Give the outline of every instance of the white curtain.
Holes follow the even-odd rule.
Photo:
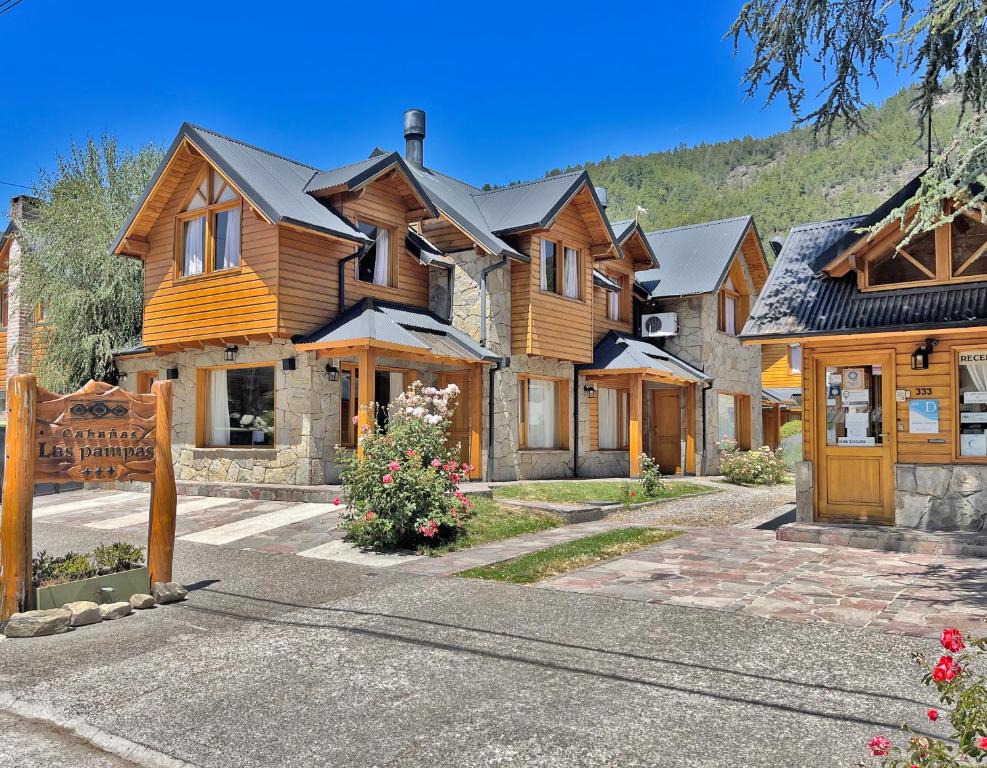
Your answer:
[[[528,448],[555,448],[555,437],[556,425],[555,382],[535,379],[530,379],[528,383],[527,444]]]
[[[391,371],[389,374],[389,395],[390,399],[388,404],[393,403],[398,396],[404,391],[404,376],[403,372],[397,371]]]
[[[618,292],[614,291],[608,291],[607,296],[608,318],[612,320],[619,320],[620,318],[619,306],[620,296]]]
[[[724,298],[725,325],[724,326],[725,332],[730,335],[736,335],[736,300],[733,296],[727,295]]]
[[[987,364],[981,363],[963,363],[964,369],[969,372],[971,379],[979,392],[987,392]]]
[[[629,392],[625,391],[620,391],[618,397],[620,406],[618,412],[618,424],[623,428],[618,437],[619,443],[619,447],[624,448],[629,447]]]
[[[543,239],[541,243],[540,272],[540,286],[542,290],[547,290],[548,286],[547,277],[548,263],[548,259],[550,248],[554,247],[554,244]]]
[[[185,228],[183,275],[194,275],[201,274],[204,270],[205,218],[201,217],[186,221]]]
[[[209,402],[208,444],[212,446],[223,446],[230,445],[230,417],[227,378],[227,372],[223,370],[210,371]]]
[[[599,387],[598,392],[599,434],[599,448],[605,450],[618,448],[618,390]]]
[[[239,208],[234,208],[227,212],[224,251],[222,255],[222,268],[232,268],[240,265],[240,228],[241,212]]]
[[[387,285],[389,282],[389,231],[382,227],[378,229],[376,241],[376,259],[374,268],[373,281],[375,285]]]
[[[572,298],[579,298],[579,262],[578,251],[567,246],[564,250],[564,296]]]

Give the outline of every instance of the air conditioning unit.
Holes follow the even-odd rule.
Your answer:
[[[677,313],[659,313],[653,314],[641,315],[641,336],[645,338],[652,338],[678,335],[678,324]]]

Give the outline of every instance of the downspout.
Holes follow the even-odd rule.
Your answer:
[[[455,279],[454,277],[456,266],[453,264],[448,266],[447,270],[448,274],[447,278],[448,282],[447,287],[447,308],[446,315],[449,323],[452,324],[453,320],[454,299]]]
[[[706,394],[713,386],[713,382],[711,381],[701,389],[702,433],[702,447],[700,467],[701,467],[701,476],[706,476],[708,467],[707,444],[707,399]]]
[[[494,439],[495,401],[494,394],[495,372],[505,365],[509,365],[508,358],[502,358],[499,362],[491,366],[488,375],[488,441],[487,480],[492,481],[494,474]],[[483,268],[480,273],[480,345],[486,348],[487,338],[487,275],[492,272],[507,265],[509,258],[505,255],[498,261]],[[450,302],[452,293],[450,291]]]
[[[573,478],[579,478],[579,447],[579,388],[578,384],[579,378],[579,372],[578,367],[574,366],[573,391]]]

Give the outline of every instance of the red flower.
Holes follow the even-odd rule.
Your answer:
[[[377,516],[375,512],[371,510],[366,512],[364,516],[365,521],[369,522],[375,519]]]
[[[987,737],[980,737],[977,742],[978,748],[982,750],[987,750]]]
[[[629,494],[632,497],[636,497],[637,493],[636,491],[630,491]]]
[[[468,475],[470,475],[474,472],[474,466],[468,463],[461,464],[462,471]]]
[[[960,667],[951,656],[942,656],[933,671],[932,677],[938,683],[952,681],[961,670]]]
[[[390,484],[393,480],[393,478],[391,474],[386,474],[382,476],[382,483],[385,484]]]
[[[868,747],[872,756],[877,757],[887,756],[890,751],[890,742],[885,736],[877,736],[868,741]]]
[[[392,472],[397,472],[400,468],[400,464],[396,461],[392,461],[388,464],[389,468]]]
[[[455,483],[459,483],[461,478],[459,474],[457,473],[450,473],[449,478],[450,482]]]
[[[965,648],[961,631],[955,628],[948,628],[943,630],[940,640],[943,647],[951,653],[957,653]]]
[[[410,458],[415,456],[415,451],[412,449],[408,449],[407,452],[407,456]]]
[[[938,719],[939,715],[938,711],[934,708],[930,708],[927,713],[928,717],[931,721],[935,721]]]
[[[438,525],[435,521],[430,519],[418,528],[420,534],[427,538],[434,538],[438,533]]]
[[[337,496],[332,500],[332,504],[336,505],[340,505],[342,502],[341,497]]]

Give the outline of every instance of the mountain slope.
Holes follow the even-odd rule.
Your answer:
[[[828,144],[814,142],[810,129],[798,128],[759,139],[749,137],[725,142],[686,147],[644,155],[628,155],[585,164],[595,184],[608,188],[611,219],[632,218],[637,204],[649,210],[641,219],[646,229],[670,227],[752,213],[764,241],[776,235],[785,236],[792,225],[870,211],[922,169],[925,163],[924,140],[920,140],[915,114],[908,109],[910,93],[903,91],[867,113],[869,133],[841,137]],[[939,144],[946,141],[956,123],[959,108],[952,103],[942,105],[936,119],[935,135]]]

